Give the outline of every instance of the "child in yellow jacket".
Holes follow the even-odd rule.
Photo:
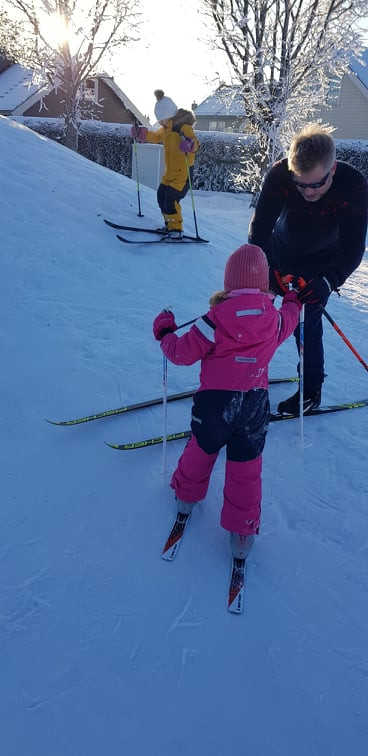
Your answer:
[[[164,95],[163,90],[156,90],[154,94],[156,96],[155,115],[162,128],[156,131],[150,131],[146,128],[141,126],[132,126],[131,135],[140,142],[163,144],[165,161],[165,170],[157,194],[157,198],[160,209],[164,217],[165,225],[161,230],[167,232],[172,239],[181,238],[183,227],[183,222],[180,201],[187,194],[192,176],[195,154],[199,146],[198,140],[193,129],[195,118],[192,112],[184,109],[178,109],[172,99]]]

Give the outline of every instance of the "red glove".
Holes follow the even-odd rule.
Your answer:
[[[183,153],[187,153],[194,152],[195,148],[195,140],[192,138],[184,138],[180,143],[179,147],[180,149]]]
[[[299,277],[297,281],[299,291],[298,293],[298,297],[301,302],[307,304],[320,304],[324,305],[327,301],[328,297],[331,292],[331,288],[327,279],[322,277],[312,278],[306,282],[302,277]]]
[[[156,340],[161,341],[162,338],[169,333],[172,333],[177,330],[177,326],[174,315],[171,311],[164,310],[154,319],[153,324],[153,333]]]
[[[139,142],[144,142],[147,134],[148,130],[146,127],[140,126],[132,126],[131,131],[131,136]]]

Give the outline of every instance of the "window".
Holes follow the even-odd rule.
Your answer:
[[[85,80],[82,84],[82,97],[86,100],[97,102],[97,80],[90,78]]]
[[[208,130],[210,131],[225,132],[226,130],[226,122],[223,120],[210,120]]]

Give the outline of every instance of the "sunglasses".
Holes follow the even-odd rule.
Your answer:
[[[307,189],[316,189],[321,187],[324,186],[328,179],[332,169],[330,169],[327,173],[320,181],[312,183],[302,183],[298,181],[293,178],[293,182],[295,186],[299,188],[304,190]]]

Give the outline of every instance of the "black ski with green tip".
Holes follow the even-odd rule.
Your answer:
[[[70,426],[77,425],[96,420],[113,416],[140,409],[162,404],[163,402],[163,397],[158,397],[140,402],[115,408],[78,418],[61,421],[54,421],[46,418],[46,421],[51,424],[58,426]],[[192,397],[196,391],[195,389],[174,394],[168,395],[167,402],[171,402]],[[270,384],[276,384],[280,383],[298,381],[298,377],[291,377],[287,378],[276,378],[268,380]]]
[[[163,245],[172,243],[173,244],[204,243],[208,243],[208,241],[200,237],[191,236],[187,235],[183,235],[179,238],[172,238],[167,234],[161,235],[159,239],[153,240],[147,240],[127,239],[117,234],[116,237],[121,242],[129,244],[138,244],[142,245],[151,244],[159,244]]]
[[[305,413],[304,417],[318,416],[368,406],[368,398],[354,402],[335,405],[324,406],[316,408]],[[163,436],[153,438],[126,444],[116,444],[105,442],[105,444],[111,448],[119,450],[132,450],[164,443],[163,442]],[[190,430],[169,434],[165,437],[167,442],[188,438],[192,435]],[[299,415],[284,415],[276,413],[271,413],[270,418],[270,422],[277,422],[299,418]]]
[[[104,222],[109,226],[115,229],[135,232],[139,232],[158,235],[161,238],[154,240],[135,240],[128,239],[118,234],[116,236],[121,242],[131,244],[153,244],[176,243],[174,244],[183,243],[208,243],[208,241],[198,236],[192,236],[184,234],[178,239],[173,239],[169,237],[167,232],[159,229],[145,228],[135,227],[121,224],[117,224],[104,218]]]
[[[109,226],[115,229],[120,230],[125,230],[135,232],[141,232],[159,235],[163,236],[167,234],[167,231],[162,230],[158,229],[133,227],[125,225],[121,225],[108,220],[104,218],[104,222]]]

